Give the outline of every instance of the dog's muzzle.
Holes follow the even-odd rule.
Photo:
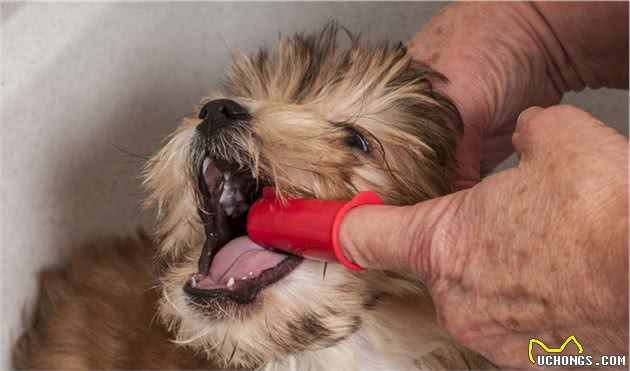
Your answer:
[[[197,186],[199,193],[199,201],[198,212],[204,228],[206,238],[200,253],[197,272],[192,272],[183,288],[190,300],[197,304],[207,305],[217,303],[249,304],[255,300],[259,292],[285,277],[301,263],[302,258],[286,253],[259,246],[249,239],[246,232],[246,215],[253,202],[261,196],[263,185],[272,186],[268,181],[255,175],[249,167],[231,156],[235,154],[229,150],[235,137],[242,134],[252,122],[252,116],[244,107],[229,99],[217,99],[204,104],[199,114],[200,123],[196,127],[197,134],[193,138],[192,170],[197,177]]]

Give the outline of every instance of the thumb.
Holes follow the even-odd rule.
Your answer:
[[[339,231],[340,248],[347,259],[365,268],[388,269],[411,272],[426,284],[440,267],[434,265],[443,259],[432,259],[432,250],[436,247],[447,245],[452,236],[454,217],[462,205],[469,190],[464,190],[411,206],[397,206],[367,205],[358,207],[350,211],[341,223]]]

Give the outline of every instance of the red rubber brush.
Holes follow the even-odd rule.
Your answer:
[[[341,252],[338,239],[339,227],[346,214],[355,207],[370,204],[384,204],[381,199],[375,192],[361,192],[349,201],[345,201],[310,199],[289,199],[283,203],[276,197],[274,187],[264,187],[263,192],[263,197],[255,202],[250,208],[247,221],[247,232],[251,240],[262,247],[273,248],[311,259],[326,261],[337,261],[352,270],[362,270],[363,268],[347,260]]]

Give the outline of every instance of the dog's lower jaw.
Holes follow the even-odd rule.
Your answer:
[[[425,297],[388,298],[377,304],[375,308],[362,316],[362,327],[348,338],[331,347],[289,355],[282,359],[268,362],[260,369],[269,371],[278,370],[371,370],[462,369],[483,369],[494,368],[491,364],[481,357],[453,343],[437,325],[431,300]]]

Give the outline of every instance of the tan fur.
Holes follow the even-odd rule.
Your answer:
[[[125,239],[115,238],[100,239],[93,245],[87,245],[73,251],[68,262],[56,267],[48,268],[39,274],[39,291],[38,303],[31,316],[25,332],[15,345],[13,353],[14,368],[22,369],[190,369],[213,368],[212,364],[191,352],[176,346],[169,340],[172,336],[156,318],[156,303],[159,293],[155,288],[155,281],[153,276],[155,248],[146,236]]]
[[[92,315],[76,316],[71,303],[85,301],[100,302],[90,290],[75,294],[76,287],[87,283],[76,279],[63,281],[68,293],[58,294],[66,306],[43,304],[56,288],[43,280],[40,305],[55,307],[55,311],[38,320],[21,342],[16,361],[20,367],[64,368],[82,366],[105,368],[160,367],[232,367],[278,369],[368,369],[477,368],[491,366],[485,360],[452,343],[436,324],[433,306],[423,287],[414,280],[392,272],[377,271],[351,272],[338,264],[304,261],[288,276],[264,290],[248,305],[216,304],[205,306],[188,301],[182,287],[195,268],[206,235],[197,210],[201,207],[196,177],[195,140],[198,118],[188,117],[147,165],[145,176],[148,205],[157,205],[160,223],[157,233],[160,272],[155,292],[149,289],[151,263],[138,257],[122,262],[118,254],[130,254],[118,244],[100,249],[109,253],[98,262],[78,253],[69,270],[79,264],[85,273],[127,271],[116,279],[93,282],[93,293],[112,299]],[[339,47],[336,24],[330,24],[318,36],[282,38],[273,54],[265,49],[254,55],[236,54],[223,90],[212,93],[204,102],[219,98],[230,98],[245,107],[252,117],[250,124],[222,130],[207,149],[215,156],[249,169],[257,180],[273,182],[281,197],[312,197],[326,199],[348,199],[361,190],[374,190],[389,204],[411,204],[452,191],[450,175],[454,165],[455,130],[462,126],[459,114],[449,99],[432,89],[432,84],[446,79],[408,56],[404,47],[368,46],[350,35],[348,48]],[[344,141],[350,128],[366,136],[372,150],[366,154],[348,147]],[[94,336],[115,350],[97,355],[84,343]],[[158,364],[142,355],[168,352],[173,356]],[[46,362],[46,354],[72,358],[67,362]],[[96,335],[88,323],[106,328]],[[110,290],[115,285],[133,285],[121,290]],[[127,243],[142,249],[147,243]],[[135,309],[125,315],[121,307]],[[59,344],[64,337],[72,343]],[[123,363],[134,357],[136,363]]]

